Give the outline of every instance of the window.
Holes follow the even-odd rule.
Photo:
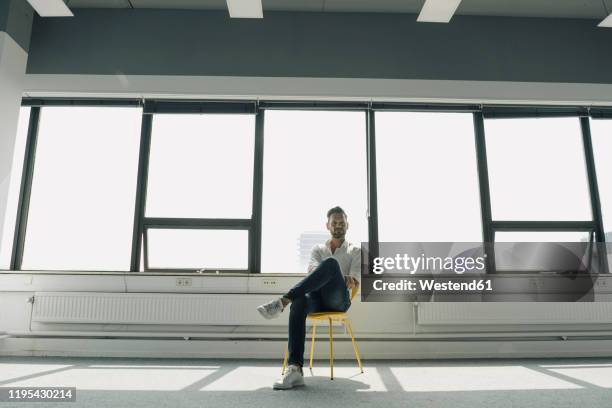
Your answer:
[[[151,138],[151,147],[146,208],[146,217],[201,218],[250,218],[252,210],[253,165],[255,116],[222,114],[212,115],[160,114],[154,116]]]
[[[357,245],[367,240],[367,189],[365,112],[317,111],[292,111],[268,110],[265,117],[264,164],[262,223],[262,272],[306,272],[306,264],[313,242],[323,243],[330,236],[326,229],[326,211],[335,206],[341,206],[347,213],[349,225],[347,240]]]
[[[495,238],[496,242],[554,242],[558,243],[565,242],[589,242],[589,232],[585,231],[499,231],[495,233]]]
[[[590,241],[590,235],[588,231],[500,231],[495,233],[495,251],[496,271],[501,272],[561,272],[585,270],[591,264],[593,247]]]
[[[160,229],[148,229],[147,234],[147,247],[150,254],[148,258],[148,269],[197,269],[218,270],[222,269],[241,270],[248,270],[248,231],[182,229],[184,230]]]
[[[592,219],[584,154],[579,118],[526,118],[524,119],[494,119],[485,121],[486,144],[492,214],[493,220],[550,221],[583,221]]]
[[[21,179],[23,168],[30,114],[30,107],[21,107],[19,115],[18,124],[10,176],[7,205],[4,220],[4,224],[0,238],[0,269],[9,269],[10,265],[12,252],[14,235],[21,183]]]
[[[256,128],[256,105],[167,102],[147,107],[152,119],[144,207],[140,270],[177,270],[248,271],[261,260],[261,271],[274,273],[305,272],[312,247],[329,239],[326,211],[339,205],[349,214],[347,240],[357,245],[368,240],[367,199],[366,114],[365,110],[308,110],[266,109],[263,142],[263,180],[255,179]],[[378,233],[380,242],[442,242],[481,243],[483,232],[495,234],[496,247],[511,243],[589,243],[597,221],[593,219],[580,123],[577,118],[486,119],[484,125],[492,217],[483,228],[473,121],[482,117],[469,113],[376,111],[375,116]],[[31,189],[21,270],[129,270],[131,263],[141,129],[143,110],[136,107],[100,106],[48,106],[41,107]],[[0,243],[0,268],[9,268],[30,113],[30,108],[21,109],[12,166],[7,210]],[[590,121],[604,225],[609,240],[612,235],[612,156],[612,120]],[[259,216],[251,214],[262,192],[261,243],[257,237]],[[499,262],[499,270],[515,268],[516,264]],[[538,265],[525,265],[531,271],[542,267]]]
[[[463,113],[413,112],[376,112],[376,160],[377,172],[379,241],[386,242],[482,242],[482,235],[477,167],[472,114]]]
[[[612,242],[612,120],[590,120],[593,148],[600,199],[603,222],[607,242]]]
[[[129,270],[131,251],[141,119],[142,110],[135,108],[109,107],[98,108],[84,107],[43,107],[41,112],[31,197],[22,266],[23,270]]]
[[[249,270],[249,231],[252,214],[255,126],[255,114],[157,114],[153,116],[147,188],[145,227],[149,226],[145,242],[145,270],[170,269],[194,270],[203,268],[210,269]],[[154,226],[162,218],[167,228],[159,229]],[[190,219],[187,226],[179,219]]]

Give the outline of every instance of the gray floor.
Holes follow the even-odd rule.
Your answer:
[[[338,362],[335,370],[336,378],[330,382],[327,361],[317,361],[312,374],[306,370],[306,386],[300,389],[274,392],[269,386],[280,373],[280,361],[245,360],[97,358],[23,357],[3,357],[0,361],[0,387],[55,386],[77,387],[77,401],[72,403],[26,403],[0,402],[0,407],[131,407],[216,407],[326,407],[332,404],[347,408],[375,405],[382,407],[470,407],[522,407],[582,407],[587,408],[612,407],[612,358],[533,359],[515,360],[443,360],[367,361],[364,366],[365,372],[361,374],[352,362]]]

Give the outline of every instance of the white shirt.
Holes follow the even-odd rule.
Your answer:
[[[361,275],[361,248],[352,244],[345,240],[340,247],[336,248],[335,252],[332,254],[330,246],[331,239],[322,244],[318,244],[314,246],[311,252],[311,256],[308,268],[308,273],[312,272],[319,264],[321,262],[327,258],[332,257],[338,261],[343,276],[349,275],[360,281]]]

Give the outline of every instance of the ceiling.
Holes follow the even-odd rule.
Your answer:
[[[604,19],[609,13],[605,10],[612,11],[612,0],[462,0],[456,14],[467,15],[531,17]],[[425,0],[262,0],[264,11],[316,11],[339,12],[377,12],[400,13],[419,13]],[[226,10],[226,0],[65,0],[68,5],[73,8],[138,8],[195,9]]]

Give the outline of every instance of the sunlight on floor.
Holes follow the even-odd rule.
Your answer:
[[[588,367],[612,367],[612,364],[604,364],[599,363],[595,364],[559,364],[547,365],[549,364],[540,365],[540,367],[545,368],[572,368],[579,367],[577,368]]]
[[[12,363],[0,363],[0,382],[4,384],[4,383],[13,379],[33,375],[37,375],[40,373],[48,372],[72,367],[72,364],[34,364]]]
[[[299,407],[326,406],[370,406],[390,408],[518,408],[555,408],[566,407],[609,408],[612,395],[612,358],[519,359],[411,360],[365,360],[363,375],[353,361],[344,360],[334,363],[334,380],[330,380],[328,360],[317,360],[312,372],[305,367],[305,387],[287,391],[274,391],[271,386],[281,373],[281,360],[196,359],[85,358],[41,357],[10,357],[0,361],[0,387],[18,386],[75,387],[78,393],[73,408],[112,407],[146,408],[161,407],[200,408],[206,406],[225,408],[283,406]],[[26,404],[21,402],[5,405],[12,408],[23,408],[43,406],[39,403]]]
[[[307,366],[304,371],[306,384],[323,384],[331,390],[349,389],[360,392],[377,392],[400,391],[418,393],[426,392],[520,390],[526,391],[541,390],[573,390],[593,387],[612,388],[612,364],[598,362],[577,364],[537,364],[524,361],[516,364],[505,364],[497,362],[454,362],[450,364],[441,362],[401,362],[365,364],[363,374],[352,364],[343,361],[334,367],[335,381],[329,380],[329,366],[319,360],[311,373]],[[212,364],[177,364],[175,360],[166,365],[157,361],[150,365],[140,363],[128,364],[96,363],[91,365],[77,360],[74,364],[44,364],[16,362],[0,363],[0,386],[57,386],[75,387],[82,390],[108,390],[203,391],[207,392],[244,391],[254,391],[270,388],[274,380],[280,377],[281,367],[273,363],[242,362],[234,360],[216,361]]]
[[[424,366],[414,367],[391,367],[391,370],[402,386],[405,391],[412,392],[441,391],[508,390],[568,389],[581,388],[581,386],[532,370],[527,367],[506,365],[481,367],[469,365],[470,366],[438,366],[428,367]]]
[[[579,368],[555,369],[548,369],[551,371],[585,382],[592,384],[599,387],[608,388],[612,388],[612,366],[604,367],[598,366],[592,367],[582,366]]]
[[[64,371],[45,373],[49,370],[49,366],[40,366],[39,371],[31,370],[27,374],[22,374],[25,378],[11,382],[4,382],[3,386],[13,386],[24,387],[28,386],[47,387],[75,387],[81,390],[141,390],[174,391],[181,390],[193,383],[199,381],[215,372],[215,370],[186,367],[180,368],[141,368],[123,367],[87,368],[75,367]],[[19,377],[13,374],[12,378]],[[3,371],[3,376],[7,375]]]

